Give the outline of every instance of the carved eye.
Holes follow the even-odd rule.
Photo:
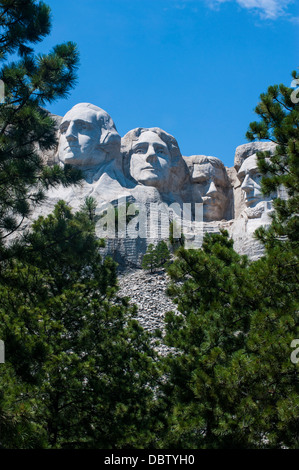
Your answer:
[[[144,153],[144,149],[140,148],[137,149],[133,151],[135,152],[133,153],[138,154],[143,154]]]
[[[77,124],[79,129],[84,130],[82,129],[87,129],[87,125],[83,122],[80,122]]]
[[[60,132],[61,134],[65,134],[67,130],[67,126],[64,126],[60,128]]]
[[[208,184],[208,180],[206,178],[202,177],[203,178],[196,178],[196,183],[200,184],[201,185],[206,185]]]

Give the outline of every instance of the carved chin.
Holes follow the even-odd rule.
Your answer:
[[[203,213],[204,219],[205,221],[209,221],[222,220],[223,218],[224,211],[226,204],[226,200],[222,200],[210,198],[204,198],[203,203]]]
[[[252,207],[256,206],[260,201],[261,203],[261,198],[258,194],[257,196],[249,196],[245,198],[245,205],[248,207]]]
[[[60,161],[61,161],[66,164],[68,164],[86,167],[87,166],[95,166],[101,164],[105,162],[106,154],[103,152],[94,153],[90,154],[83,154],[81,150],[79,148],[77,151],[68,150],[70,151],[64,153],[62,157],[59,157]]]
[[[221,206],[221,202],[219,200],[215,199],[207,198],[203,198],[203,202],[204,206],[212,208],[220,207]]]
[[[204,221],[211,221],[222,220],[223,218],[222,210],[218,207],[208,207],[204,205],[203,213]]]
[[[71,146],[67,146],[66,148],[61,148],[61,150],[59,152],[60,157],[61,161],[69,160],[69,159],[81,157],[81,150],[79,146],[80,145],[75,145]]]
[[[63,157],[60,157],[60,161],[61,161],[66,164],[79,165],[83,164],[82,163],[82,157],[81,155],[77,155],[71,152],[66,153],[68,154],[63,155]]]
[[[139,184],[141,184],[147,186],[152,186],[158,188],[161,186],[161,182],[158,177],[154,178],[149,178],[145,180],[139,180]]]
[[[221,208],[225,207],[227,202],[227,200],[226,198],[214,197],[204,197],[202,198],[204,206],[207,210],[216,211],[216,210],[221,211]]]
[[[161,183],[161,179],[160,175],[150,170],[149,171],[145,171],[140,174],[137,180],[140,183],[144,185],[150,185],[148,186],[158,185]]]

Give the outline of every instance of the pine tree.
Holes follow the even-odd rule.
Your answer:
[[[277,198],[274,202],[275,212],[270,229],[259,228],[256,235],[265,245],[265,256],[254,263],[234,252],[233,243],[225,233],[206,235],[201,250],[187,250],[180,248],[177,252],[177,258],[168,270],[172,280],[168,292],[178,306],[179,314],[169,313],[166,317],[166,343],[177,350],[166,358],[164,393],[165,407],[171,409],[163,445],[184,448],[298,448],[299,433],[298,365],[291,362],[291,342],[299,336],[298,259],[298,105],[291,100],[292,89],[282,85],[268,88],[268,93],[261,95],[261,101],[256,110],[262,121],[250,124],[249,138],[269,139],[278,143],[274,156],[269,160],[269,153],[258,153],[263,186],[266,195],[284,187],[289,199]]]
[[[80,175],[78,171],[67,166],[63,169],[56,165],[52,167],[46,166],[40,156],[40,152],[51,149],[56,145],[55,122],[43,107],[59,98],[66,97],[75,84],[78,55],[76,45],[70,42],[55,46],[48,55],[35,54],[32,46],[49,34],[51,26],[49,6],[35,0],[0,0],[0,37],[1,51],[0,58],[2,65],[0,77],[5,86],[5,100],[0,106],[0,234],[2,250],[4,240],[20,226],[24,218],[28,216],[34,205],[42,202],[45,197],[45,191],[51,186],[61,183],[68,185],[78,181]],[[12,55],[20,58],[8,63]]]
[[[49,55],[34,54],[33,46],[49,34],[51,28],[50,9],[45,3],[34,0],[0,0],[0,58],[1,64],[0,79],[4,85],[5,97],[0,104],[0,258],[1,294],[6,298],[11,290],[12,294],[20,280],[19,293],[24,286],[23,277],[18,275],[12,259],[15,254],[13,250],[5,244],[7,238],[21,226],[23,219],[27,217],[35,205],[43,201],[48,188],[59,183],[66,185],[77,182],[80,177],[80,173],[69,168],[47,167],[39,156],[41,152],[53,148],[56,144],[55,131],[56,124],[43,106],[66,96],[75,84],[78,55],[75,44],[69,43],[56,46]],[[32,408],[16,398],[22,391],[24,398],[27,392],[22,381],[22,376],[7,362],[0,370],[0,440],[3,445],[22,447],[26,440],[28,447],[40,445],[38,428],[30,420]],[[3,327],[14,322],[7,311],[8,316],[3,318]],[[32,276],[32,287],[38,278],[43,286],[42,278]],[[11,330],[18,329],[18,319]],[[24,291],[20,298],[29,294]],[[22,314],[26,316],[26,306]],[[21,355],[21,364],[25,358]],[[7,275],[9,269],[11,275]]]
[[[155,248],[153,244],[149,244],[146,252],[143,257],[142,262],[142,268],[146,270],[148,270],[149,269],[152,274],[156,266],[156,252]]]
[[[176,259],[168,271],[172,279],[168,290],[180,313],[167,313],[165,343],[174,349],[174,353],[168,355],[165,364],[164,405],[168,412],[168,430],[163,442],[164,447],[183,448],[298,448],[298,388],[297,365],[291,362],[291,341],[298,336],[298,269],[288,264],[288,256],[268,256],[251,263],[244,257],[239,256],[233,249],[233,242],[224,235],[205,235],[202,250],[186,250],[180,247]]]
[[[170,252],[167,245],[165,241],[161,240],[155,247],[153,244],[149,244],[146,252],[143,257],[142,264],[142,268],[146,270],[149,269],[152,274],[155,269],[166,267],[169,263],[170,259]]]
[[[162,240],[157,244],[156,249],[156,263],[158,268],[163,266],[163,268],[167,267],[170,261],[170,252],[166,242]]]
[[[6,343],[7,363],[21,384],[16,399],[22,403],[27,412],[23,420],[29,429],[23,442],[13,441],[14,446],[28,447],[32,444],[53,448],[109,448],[142,447],[152,440],[153,419],[151,415],[154,408],[153,393],[158,374],[155,364],[156,356],[150,344],[149,336],[133,318],[136,309],[129,305],[127,299],[117,298],[116,264],[108,258],[103,260],[100,253],[103,244],[95,237],[95,222],[90,215],[90,200],[87,206],[75,214],[61,201],[55,208],[54,213],[45,218],[41,217],[34,223],[32,232],[27,235],[18,260],[11,262],[6,271],[6,285],[11,284],[11,289],[1,289],[0,334]],[[5,436],[6,423],[2,425]],[[10,442],[2,442],[5,447]]]
[[[251,123],[247,136],[249,140],[266,139],[276,143],[275,153],[270,159],[267,153],[258,153],[258,163],[260,171],[263,176],[262,181],[263,192],[267,195],[276,192],[278,196],[273,202],[275,210],[272,219],[272,223],[269,229],[262,227],[257,230],[256,236],[266,247],[266,257],[253,265],[252,269],[257,280],[263,287],[263,292],[266,308],[263,313],[259,312],[253,320],[253,341],[251,346],[259,356],[261,361],[271,363],[271,374],[268,373],[266,364],[262,370],[265,382],[271,377],[269,384],[272,400],[260,399],[256,412],[265,405],[266,412],[256,416],[256,420],[260,424],[261,420],[269,435],[269,442],[274,446],[298,447],[299,439],[298,364],[292,364],[290,360],[290,346],[293,340],[299,337],[299,304],[298,291],[299,269],[299,240],[298,236],[299,222],[299,105],[292,88],[282,84],[269,87],[266,93],[260,95],[261,100],[255,110],[261,121]],[[299,75],[294,71],[292,76],[298,84]],[[264,346],[257,349],[254,345],[257,340]]]
[[[267,195],[274,193],[286,192],[286,197],[277,197],[274,201],[275,212],[272,225],[268,233],[262,228],[258,231],[258,236],[268,247],[282,238],[287,238],[292,247],[297,249],[299,228],[298,216],[299,210],[299,131],[298,127],[299,117],[299,104],[294,97],[294,89],[281,84],[269,87],[267,92],[260,95],[261,100],[255,110],[261,120],[251,123],[247,135],[248,140],[264,139],[274,142],[276,146],[274,155],[269,159],[269,152],[258,152],[258,165],[263,176],[262,181],[263,192]],[[294,71],[291,76],[298,81],[299,74]],[[283,243],[281,249],[289,246]]]
[[[226,395],[226,389],[219,381],[215,369],[222,366],[226,371],[233,356],[242,346],[249,327],[250,310],[256,303],[247,272],[248,260],[234,252],[232,241],[228,239],[228,233],[217,235],[205,235],[202,250],[187,250],[182,247],[177,251],[177,258],[168,270],[172,282],[168,289],[168,293],[177,305],[180,314],[169,312],[166,316],[166,344],[178,351],[169,355],[166,362],[165,400],[169,409],[169,432],[164,445],[177,448],[206,448],[234,446],[242,446],[242,436],[237,433],[237,425],[221,430],[221,419],[226,416],[233,420],[234,406]]]

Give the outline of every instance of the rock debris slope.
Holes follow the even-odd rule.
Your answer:
[[[164,316],[167,311],[177,311],[176,306],[167,295],[166,291],[169,279],[165,271],[160,271],[152,274],[140,269],[136,269],[119,275],[119,291],[118,295],[121,297],[130,297],[131,303],[137,306],[138,310],[136,318],[140,323],[143,328],[150,332],[154,333],[157,328],[164,332]],[[169,349],[162,345],[158,348],[161,353],[165,352]]]

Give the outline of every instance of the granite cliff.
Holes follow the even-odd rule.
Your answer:
[[[247,254],[252,260],[262,255],[262,247],[253,237],[254,231],[261,225],[267,226],[271,222],[272,201],[275,196],[267,199],[262,195],[256,157],[256,151],[268,151],[270,156],[275,150],[275,144],[263,142],[255,142],[237,146],[235,153],[234,166],[228,169],[218,157],[201,155],[183,156],[175,138],[160,128],[135,128],[122,137],[118,134],[115,123],[105,110],[88,103],[79,103],[62,117],[54,116],[57,126],[58,147],[42,156],[49,165],[57,164],[61,165],[70,164],[83,170],[84,179],[81,185],[68,188],[61,187],[49,191],[47,201],[34,212],[33,218],[50,212],[58,200],[63,199],[76,210],[80,207],[88,195],[96,200],[98,213],[104,215],[97,227],[98,236],[107,239],[106,253],[110,253],[123,268],[140,267],[142,258],[149,243],[156,243],[161,239],[169,239],[169,223],[174,221],[178,237],[183,230],[188,247],[200,247],[205,232],[218,232],[222,228],[227,229],[235,243],[235,249],[241,254]],[[114,207],[118,207],[119,219],[116,229]],[[133,220],[126,224],[128,213]]]

